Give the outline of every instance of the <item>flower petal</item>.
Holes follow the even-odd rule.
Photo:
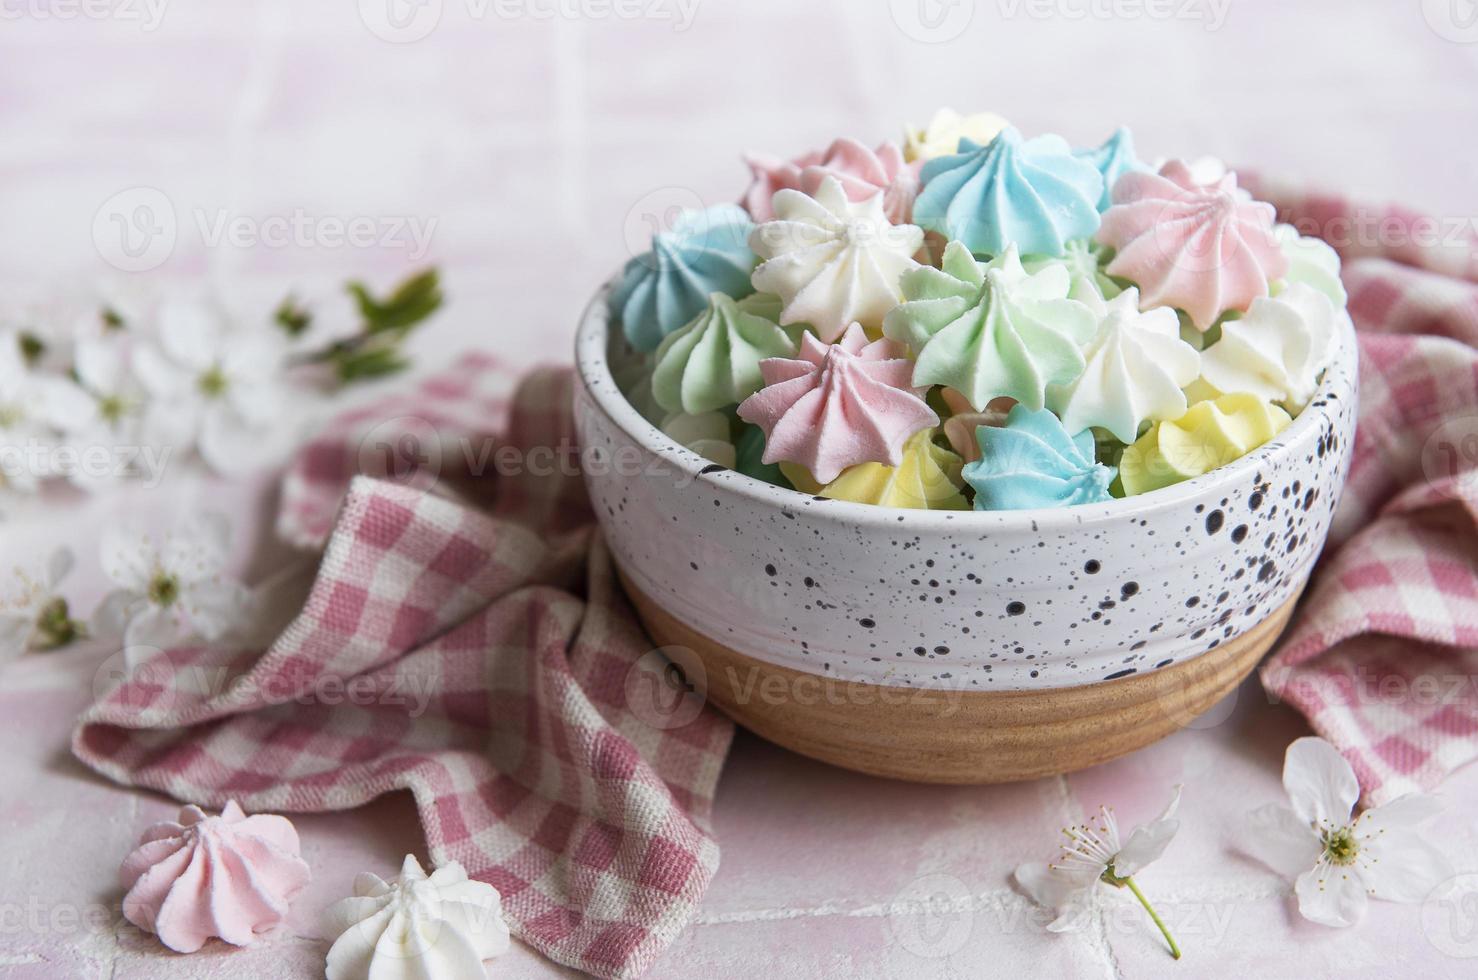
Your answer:
[[[240,626],[244,621],[250,605],[250,593],[246,588],[234,581],[200,583],[194,586],[181,598],[189,611],[193,628],[206,640],[215,641]]]
[[[1319,859],[1322,849],[1320,842],[1313,829],[1289,808],[1278,804],[1270,804],[1251,811],[1248,816],[1251,833],[1243,845],[1246,852],[1279,873],[1291,878],[1311,868]]]
[[[1358,874],[1350,867],[1336,866],[1322,860],[1318,866],[1305,872],[1298,877],[1295,887],[1301,914],[1309,920],[1333,927],[1347,927],[1359,921],[1363,916],[1368,903],[1366,888]]]
[[[74,554],[70,548],[63,546],[55,549],[49,556],[46,575],[45,586],[49,592],[54,590],[57,585],[69,574],[74,566]]]
[[[1329,743],[1321,738],[1306,737],[1295,740],[1289,747],[1286,754],[1283,781],[1295,813],[1309,824],[1336,827],[1348,825],[1352,811],[1359,795],[1359,787],[1353,769],[1345,758]]]
[[[126,648],[146,647],[145,648],[169,649],[185,638],[179,624],[168,611],[153,605],[147,605],[130,619],[124,631],[124,643]]]
[[[121,588],[141,594],[146,592],[157,562],[157,555],[150,539],[138,531],[116,528],[105,531],[100,540],[100,564],[105,574]]]
[[[1437,816],[1443,808],[1442,802],[1430,794],[1408,793],[1382,806],[1369,809],[1361,813],[1358,826],[1362,832],[1375,828],[1382,830],[1411,829]]]
[[[224,338],[219,316],[203,303],[169,302],[162,307],[159,314],[158,334],[165,353],[177,364],[195,373],[207,369],[217,361]]]
[[[97,636],[112,639],[122,639],[129,622],[146,601],[141,594],[127,589],[117,589],[106,595],[92,615],[92,630]]]
[[[1181,798],[1181,785],[1175,785],[1172,797],[1160,817],[1136,828],[1114,858],[1113,873],[1120,877],[1127,877],[1135,874],[1160,857],[1178,830],[1179,822],[1173,818]]]
[[[1018,866],[1013,875],[1020,889],[1036,904],[1052,909],[1059,909],[1071,903],[1075,897],[1096,886],[1096,878],[1086,883],[1061,870],[1042,863],[1029,863]]]
[[[229,558],[231,537],[230,521],[222,514],[211,512],[196,515],[173,530],[166,539],[160,557],[162,566],[186,585],[211,579],[221,571]]]
[[[26,653],[35,630],[35,618],[27,611],[16,613],[0,613],[0,664]]]
[[[1386,901],[1413,903],[1422,902],[1437,885],[1455,874],[1451,862],[1439,849],[1419,837],[1410,836],[1409,832],[1405,835],[1382,834],[1367,842],[1361,842],[1360,866],[1365,883],[1374,896]]]

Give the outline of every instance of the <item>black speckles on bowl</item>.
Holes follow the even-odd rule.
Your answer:
[[[1355,420],[1355,351],[1352,327],[1342,324],[1339,353],[1312,404],[1272,443],[1201,478],[1128,500],[1052,511],[976,513],[904,511],[817,499],[724,470],[668,440],[629,405],[609,375],[604,303],[593,304],[579,330],[576,423],[582,443],[623,464],[586,468],[585,479],[611,552],[630,581],[673,617],[747,657],[801,671],[888,686],[972,691],[1064,688],[1150,673],[1205,653],[1210,643],[1232,640],[1272,614],[1302,587],[1325,539],[1347,468]]]

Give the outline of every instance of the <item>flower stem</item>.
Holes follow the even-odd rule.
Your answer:
[[[1122,878],[1123,881],[1146,910],[1167,941],[1173,958],[1178,960],[1181,956],[1180,950],[1165,924],[1131,877]]]

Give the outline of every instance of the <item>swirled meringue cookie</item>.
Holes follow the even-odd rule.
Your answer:
[[[1029,256],[1022,259],[1023,267],[1030,273],[1036,273],[1049,266],[1059,264],[1068,270],[1070,281],[1068,298],[1087,304],[1101,317],[1105,300],[1112,299],[1124,289],[1103,270],[1107,260],[1106,248],[1090,239],[1073,239],[1066,243],[1063,255],[1059,257]]]
[[[1105,212],[1096,238],[1117,250],[1106,271],[1109,275],[1128,279],[1140,288],[1141,302],[1147,307],[1170,305],[1185,311],[1196,328],[1204,332],[1227,310],[1245,310],[1255,298],[1269,294],[1269,281],[1284,276],[1289,265],[1273,234],[1274,210],[1270,204],[1250,201],[1238,195],[1235,175],[1229,173],[1214,185],[1196,184],[1184,162],[1170,161],[1157,174],[1136,172],[1125,173],[1112,188],[1113,205]]]
[[[922,227],[962,242],[977,255],[997,255],[1013,243],[1022,254],[1061,255],[1068,239],[1093,235],[1100,225],[1098,203],[1103,193],[1103,178],[1091,162],[1074,156],[1067,142],[1051,134],[1024,141],[1015,127],[1007,127],[986,146],[963,139],[957,154],[928,161],[922,170],[923,188],[914,204],[914,220]]]
[[[751,172],[752,180],[742,203],[753,221],[759,223],[775,219],[772,205],[773,195],[781,189],[799,190],[801,174],[804,169],[820,162],[823,155],[819,152],[810,152],[789,160],[772,155],[749,153],[744,155],[744,160]]]
[[[713,291],[739,298],[753,291],[749,281],[756,260],[747,242],[752,226],[745,212],[735,205],[718,205],[702,211],[686,211],[675,221],[671,229],[654,235],[652,250],[627,262],[621,280],[607,300],[612,314],[619,317],[626,337],[633,347],[645,353],[656,349],[662,339],[693,319],[704,309]]]
[[[923,164],[906,162],[900,149],[894,143],[884,142],[874,150],[853,139],[844,138],[834,141],[819,162],[804,167],[800,176],[800,190],[809,195],[815,195],[825,177],[834,177],[840,182],[849,200],[857,203],[881,193],[884,212],[890,222],[897,224],[908,224],[920,185],[919,171]]]
[[[1295,412],[1304,406],[1315,392],[1320,375],[1332,356],[1335,334],[1335,309],[1325,295],[1307,284],[1297,283],[1287,287],[1277,297],[1255,299],[1245,315],[1223,321],[1221,339],[1205,350],[1200,371],[1206,382],[1222,393],[1248,393],[1269,401],[1278,402]]]
[[[405,856],[399,878],[389,883],[370,873],[362,873],[354,880],[354,895],[338,902],[324,913],[323,932],[334,939],[327,956],[326,980],[483,980],[487,976],[483,961],[508,951],[511,937],[502,913],[501,896],[495,887],[469,878],[459,862],[449,861],[428,876],[413,854]]]
[[[730,429],[729,416],[717,411],[698,414],[675,413],[667,417],[659,427],[663,433],[680,445],[717,464],[733,470],[737,460],[734,446],[730,440]]]
[[[1034,274],[1025,272],[1014,244],[986,265],[977,262],[963,243],[953,242],[945,249],[941,269],[922,267],[906,274],[901,281],[906,300],[884,320],[884,335],[906,344],[918,354],[912,382],[917,386],[940,384],[956,389],[979,411],[995,398],[1008,396],[1035,410],[1043,407],[1047,385],[1069,383],[1082,371],[1085,362],[1079,347],[1092,338],[1098,320],[1088,305],[1069,299],[1070,275],[1062,265],[1051,265]]]
[[[299,856],[299,838],[291,822],[282,816],[259,814],[248,816],[231,800],[219,815],[210,815],[193,804],[182,808],[177,821],[155,824],[146,831],[140,844],[124,861],[119,875],[126,892],[122,907],[125,918],[139,928],[156,934],[164,945],[180,953],[193,953],[214,937],[237,946],[247,946],[286,918],[291,900],[306,886],[311,877],[308,865]]]
[[[743,420],[759,426],[765,433],[764,463],[788,462],[802,465],[819,483],[830,483],[847,467],[870,461],[896,466],[902,461],[902,443],[916,431],[938,424],[938,416],[910,386],[911,366],[898,346],[888,340],[869,342],[861,326],[854,322],[836,344],[824,345],[809,333],[803,335],[799,359],[767,359],[760,364],[766,385],[739,406],[738,413]]]
[[[849,201],[841,183],[832,176],[823,177],[812,196],[789,190],[778,191],[774,199],[776,219],[756,227],[750,237],[751,248],[765,260],[752,274],[753,289],[778,295],[784,303],[780,324],[809,323],[823,341],[834,342],[853,321],[873,330],[881,325],[884,315],[900,301],[899,277],[919,264],[912,258],[923,243],[923,231],[911,225],[894,225],[887,219],[880,194],[859,202]]]
[[[1173,309],[1162,307],[1140,312],[1137,290],[1132,287],[1107,303],[1096,334],[1085,349],[1086,368],[1071,382],[1049,388],[1048,403],[1070,434],[1092,427],[1103,428],[1124,444],[1134,442],[1144,421],[1179,418],[1188,408],[1182,388],[1195,380],[1201,371],[1201,354],[1180,338],[1180,322]]]
[[[1021,404],[1011,410],[1003,427],[982,426],[976,430],[981,449],[981,459],[964,467],[963,477],[975,490],[975,510],[1012,510],[1058,507],[1103,502],[1111,499],[1108,490],[1115,471],[1095,461],[1094,437],[1087,430],[1071,438],[1056,415],[1047,410],[1032,410]]]
[[[1215,399],[1194,404],[1180,419],[1156,423],[1137,441],[1125,449],[1119,463],[1119,479],[1126,497],[1165,487],[1203,474],[1240,458],[1274,437],[1292,422],[1288,412],[1251,394],[1228,394]]]
[[[1104,179],[1104,189],[1097,206],[1100,211],[1106,210],[1111,204],[1111,188],[1124,173],[1145,171],[1149,169],[1135,154],[1132,135],[1128,128],[1121,126],[1098,148],[1080,148],[1074,151],[1076,155],[1092,163]]]
[[[1347,302],[1347,294],[1340,277],[1341,263],[1336,251],[1321,239],[1301,235],[1293,225],[1280,224],[1275,227],[1275,235],[1281,250],[1288,263],[1287,271],[1283,279],[1272,284],[1272,291],[1275,296],[1288,285],[1301,283],[1312,287],[1325,295],[1336,308],[1344,308]]]
[[[938,109],[925,127],[906,126],[904,154],[907,161],[924,161],[957,153],[962,138],[979,145],[987,144],[1009,123],[995,113],[983,112],[965,116],[950,108]]]
[[[765,301],[735,300],[722,293],[712,293],[707,308],[691,322],[665,338],[657,350],[651,388],[656,402],[667,411],[698,414],[736,405],[763,385],[759,362],[768,357],[793,357],[797,350],[799,328],[784,329],[772,321],[748,311],[758,305],[763,308]]]
[[[960,475],[964,462],[957,454],[933,444],[934,429],[922,429],[904,443],[901,462],[895,467],[873,462],[852,466],[819,491],[819,495],[831,499],[910,509],[969,510],[969,505],[960,492]]]

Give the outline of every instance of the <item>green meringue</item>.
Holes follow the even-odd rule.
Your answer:
[[[1329,298],[1336,309],[1343,309],[1347,302],[1347,294],[1340,277],[1341,263],[1336,251],[1321,239],[1301,235],[1293,225],[1279,223],[1274,230],[1274,235],[1288,263],[1288,271],[1283,279],[1270,284],[1272,295],[1278,296],[1290,286],[1302,283],[1319,291]]]
[[[657,350],[651,388],[658,404],[668,411],[695,415],[735,405],[763,386],[759,362],[770,357],[793,357],[797,351],[798,328],[784,328],[756,311],[780,307],[776,297],[737,301],[722,293],[710,294],[707,308],[694,319],[664,339]]]
[[[1107,248],[1087,238],[1071,240],[1065,244],[1064,254],[1060,257],[1040,256],[1029,256],[1022,259],[1024,270],[1034,274],[1053,265],[1062,265],[1068,270],[1070,281],[1068,297],[1096,308],[1106,301],[1114,298],[1123,292],[1123,287],[1102,270],[1107,263]]]
[[[1011,397],[1034,411],[1044,408],[1047,385],[1069,383],[1081,374],[1086,363],[1080,348],[1094,336],[1098,318],[1087,304],[1069,298],[1072,277],[1064,264],[1050,264],[1031,274],[1024,270],[1015,244],[987,263],[977,262],[964,244],[952,241],[945,249],[940,270],[926,267],[908,271],[901,279],[905,302],[886,315],[883,331],[888,338],[905,343],[918,355],[912,383],[917,387],[939,384],[956,389],[980,412],[996,397]]]

